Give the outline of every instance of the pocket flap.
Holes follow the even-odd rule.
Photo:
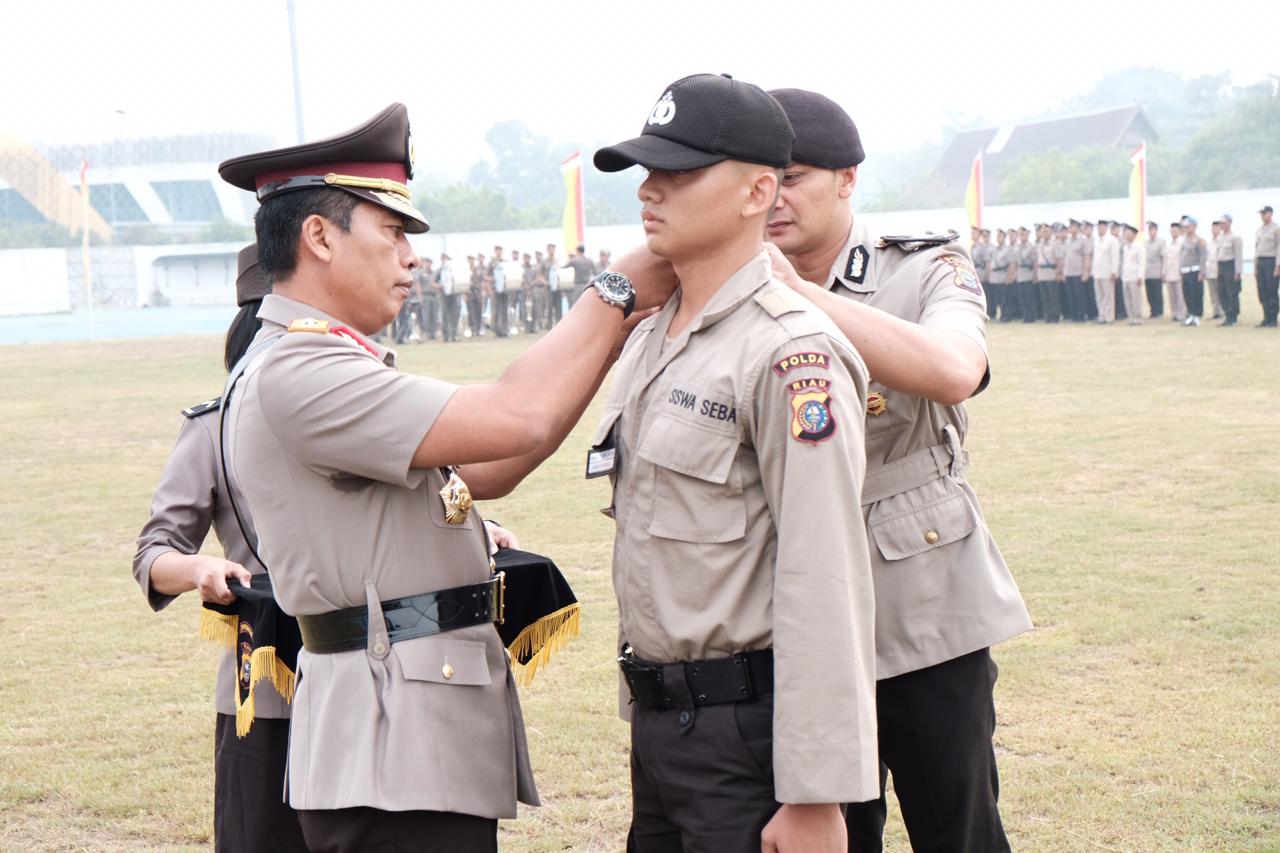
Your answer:
[[[976,513],[963,493],[957,492],[925,505],[878,517],[884,503],[873,509],[869,519],[869,529],[884,559],[889,561],[898,560],[925,552],[965,538],[971,534],[977,525]]]
[[[405,679],[455,685],[489,685],[491,681],[487,660],[485,642],[458,640],[436,637],[421,637],[393,644],[392,648],[400,662]]]
[[[607,438],[614,425],[622,413],[622,406],[607,408],[602,416],[592,440],[592,448],[601,445]]]
[[[727,481],[740,444],[736,433],[707,430],[671,417],[659,417],[650,424],[646,434],[640,440],[637,455],[658,466],[708,482],[724,485]]]

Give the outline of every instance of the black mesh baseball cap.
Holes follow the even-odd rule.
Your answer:
[[[699,169],[727,160],[734,160],[783,168],[790,162],[794,133],[785,112],[775,99],[755,85],[736,80],[727,75],[699,74],[683,78],[669,86],[650,112],[640,136],[599,150],[594,154],[594,165],[602,172],[616,172],[637,164],[653,170],[672,171]]]

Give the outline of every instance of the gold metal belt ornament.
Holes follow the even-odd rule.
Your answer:
[[[472,497],[468,487],[455,471],[450,470],[448,478],[445,484],[439,492],[442,501],[445,519],[448,524],[458,525],[465,523],[473,503]]]

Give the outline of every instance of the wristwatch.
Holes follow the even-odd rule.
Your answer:
[[[634,309],[636,300],[635,293],[632,283],[626,276],[616,272],[607,271],[597,276],[591,281],[591,285],[595,288],[604,302],[622,309],[624,319],[630,316]]]

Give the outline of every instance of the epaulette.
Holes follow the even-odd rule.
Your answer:
[[[877,248],[886,248],[892,245],[907,253],[911,253],[924,248],[930,248],[945,245],[959,239],[959,234],[953,230],[949,230],[943,234],[908,235],[886,236],[881,236],[877,243]]]
[[[753,299],[772,317],[776,319],[785,314],[804,310],[812,306],[809,302],[789,288],[784,286],[763,291],[756,294]]]
[[[329,321],[312,318],[303,318],[292,321],[288,327],[288,332],[304,332],[325,333],[329,331]]]
[[[182,410],[182,414],[189,419],[194,418],[212,411],[219,410],[223,398],[217,397]]]

